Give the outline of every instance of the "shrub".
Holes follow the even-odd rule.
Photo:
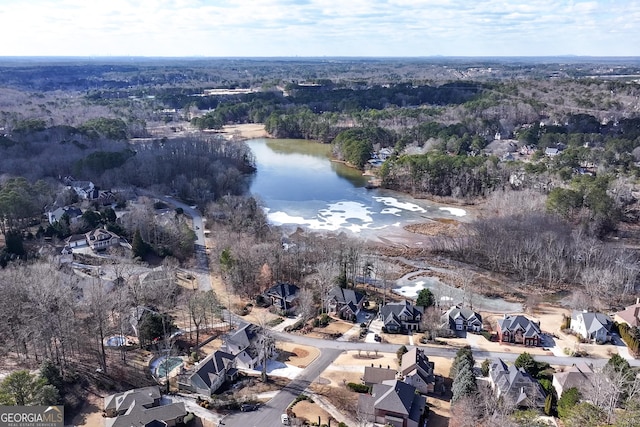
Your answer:
[[[285,320],[281,317],[276,317],[278,318],[273,319],[268,322],[267,321],[267,326],[272,327],[273,327],[283,322]]]
[[[490,360],[488,359],[486,359],[482,362],[481,367],[481,371],[483,376],[486,377],[489,375],[490,365]]]
[[[331,319],[326,313],[324,313],[320,316],[319,321],[319,326],[324,327],[328,325],[330,323]]]
[[[369,386],[368,386],[364,384],[360,384],[351,382],[347,384],[347,387],[353,391],[359,393],[369,393]]]
[[[492,333],[486,330],[483,330],[479,333],[488,341],[492,341],[493,335]]]

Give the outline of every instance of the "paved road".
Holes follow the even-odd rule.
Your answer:
[[[395,353],[400,346],[396,344],[352,342],[344,342],[332,340],[326,340],[299,335],[277,332],[272,332],[278,341],[294,342],[299,344],[313,346],[322,350],[327,349],[336,349],[345,351],[354,350],[388,352]],[[553,365],[559,365],[570,366],[581,362],[592,364],[595,366],[603,366],[609,359],[605,359],[570,357],[565,357],[542,355],[534,355],[535,359],[540,361],[549,363]],[[474,349],[473,352],[475,359],[480,360],[487,358],[502,358],[503,360],[512,362],[523,352],[527,351],[526,347],[509,346],[505,346],[505,352],[494,352],[482,351]],[[441,346],[420,346],[428,356],[454,358],[457,351],[456,348]],[[640,360],[628,360],[632,366],[640,366]],[[409,349],[415,346],[407,346]]]
[[[321,352],[320,356],[305,369],[296,379],[292,381],[267,403],[263,405],[255,412],[237,413],[225,417],[222,422],[226,427],[259,427],[276,426],[281,425],[281,416],[292,401],[306,389],[342,352],[342,350],[336,349],[326,349]]]

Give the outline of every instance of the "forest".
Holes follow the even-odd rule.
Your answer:
[[[42,378],[25,376],[39,390],[32,402],[80,405],[85,376],[102,388],[119,388],[133,371],[132,383],[148,381],[144,370],[127,364],[127,353],[109,353],[102,344],[108,335],[123,332],[132,308],[149,307],[139,346],[153,350],[154,339],[173,331],[175,320],[194,325],[195,342],[200,342],[200,325],[219,319],[224,305],[219,295],[182,289],[176,285],[180,270],[199,271],[194,222],[181,208],[171,209],[159,198],[173,198],[202,211],[210,238],[208,267],[233,295],[248,301],[275,282],[291,282],[303,287],[302,317],[310,320],[325,308],[327,291],[334,285],[349,286],[375,276],[384,290],[410,267],[399,261],[405,257],[455,266],[449,281],[471,285],[479,293],[489,277],[502,281],[508,294],[519,301],[560,293],[571,295],[570,308],[618,309],[633,299],[638,285],[640,134],[640,84],[630,76],[640,73],[640,63],[632,59],[557,58],[553,60],[445,58],[405,59],[187,59],[183,61],[155,58],[67,59],[1,59],[0,64],[0,225],[4,246],[0,263],[1,304],[0,348],[21,366],[41,369]],[[243,123],[260,123],[273,138],[300,138],[331,145],[332,157],[378,178],[382,187],[480,212],[472,221],[462,221],[454,234],[434,233],[422,249],[377,246],[342,235],[291,234],[269,223],[259,201],[248,194],[251,176],[256,170],[253,154],[237,135],[223,137],[222,128]],[[90,258],[74,257],[74,261],[111,272],[115,280],[106,288],[99,273],[80,275],[41,248],[64,243],[70,236],[89,232],[103,226],[130,242],[131,250],[110,249],[117,262],[92,265]],[[82,200],[66,184],[78,180],[115,193],[107,204]],[[70,205],[85,210],[75,222],[67,216],[49,225],[45,213]],[[153,257],[156,269],[147,281],[141,271]],[[384,149],[388,154],[379,168],[369,162]],[[640,336],[637,329],[628,331],[629,336]],[[241,312],[247,306],[226,308]]]

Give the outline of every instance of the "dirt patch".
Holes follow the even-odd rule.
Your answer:
[[[250,124],[226,125],[222,129],[221,133],[226,136],[231,138],[242,139],[248,139],[269,137],[269,134],[267,133],[263,124],[256,124],[252,123]]]
[[[404,226],[405,230],[415,233],[428,236],[438,236],[457,237],[460,233],[461,227],[461,223],[455,220],[442,218],[444,219],[437,219],[430,222],[419,224],[411,224]]]
[[[302,400],[293,406],[292,410],[295,415],[297,419],[307,419],[310,423],[317,422],[320,418],[320,426],[324,423],[328,423],[330,415],[316,404],[306,400]]]
[[[102,408],[101,410],[103,404],[102,399],[92,394],[88,394],[87,399],[81,407],[78,413],[72,417],[70,424],[79,427],[83,426],[92,427],[103,425]]]
[[[278,344],[278,348],[280,352],[280,361],[288,363],[288,364],[302,368],[306,368],[309,364],[319,356],[320,352],[317,348],[313,347],[305,346],[299,344],[284,342]]]

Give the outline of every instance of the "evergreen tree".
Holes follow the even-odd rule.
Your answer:
[[[45,379],[30,373],[26,370],[20,370],[9,374],[0,384],[0,404],[12,406],[36,405],[47,404],[52,400],[58,401],[57,392],[54,397],[54,387],[49,385],[46,389],[47,384]]]
[[[553,394],[548,394],[545,399],[544,413],[548,416],[552,415],[553,403]]]
[[[434,305],[435,303],[435,299],[433,294],[430,290],[425,288],[426,289],[422,289],[419,293],[416,301],[416,305],[422,307],[430,307]]]
[[[475,376],[473,372],[473,367],[470,363],[468,358],[464,358],[457,364],[457,374],[453,381],[452,388],[452,403],[464,397],[477,393],[477,384]]]
[[[133,239],[132,244],[132,248],[133,256],[137,258],[144,258],[147,254],[149,250],[148,244],[142,239],[139,229],[136,229]]]
[[[561,396],[558,400],[557,404],[557,408],[558,416],[563,419],[568,416],[570,412],[578,403],[580,399],[580,393],[577,388],[573,387],[564,391]]]

